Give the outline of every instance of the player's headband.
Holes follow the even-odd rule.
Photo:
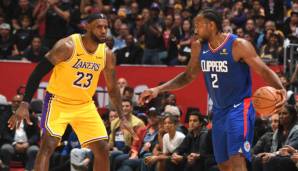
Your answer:
[[[86,17],[86,21],[89,23],[97,19],[107,19],[107,18],[104,14],[100,13],[93,13],[95,14],[90,14],[90,15]]]

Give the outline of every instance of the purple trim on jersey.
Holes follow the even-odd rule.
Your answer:
[[[53,96],[53,95],[47,92],[46,93],[44,100],[44,103],[42,111],[41,123],[40,127],[42,128],[42,133],[45,133],[46,131],[46,124],[45,126],[46,122],[45,124],[47,116],[47,115],[49,111],[50,110],[49,105]]]

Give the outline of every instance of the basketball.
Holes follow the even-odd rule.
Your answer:
[[[253,95],[252,98],[253,105],[258,115],[265,117],[271,116],[273,113],[275,109],[276,105],[280,100],[281,99],[280,95],[276,94],[276,89],[272,87],[268,86],[264,87],[262,87],[257,90],[256,91]]]

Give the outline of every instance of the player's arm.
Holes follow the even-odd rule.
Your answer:
[[[261,59],[257,54],[254,48],[251,43],[243,39],[236,39],[233,45],[233,56],[236,62],[242,60],[246,63],[258,74],[271,86],[279,90],[276,92],[280,94],[282,98],[281,102],[277,106],[278,110],[281,108],[284,103],[286,99],[286,93],[279,78],[276,73],[269,68]]]
[[[29,104],[34,94],[38,88],[40,82],[43,77],[52,70],[53,66],[57,64],[68,59],[72,55],[73,47],[73,43],[71,39],[70,38],[66,38],[58,41],[54,46],[37,65],[29,77],[26,86],[23,100],[20,105],[16,112],[16,115],[10,118],[9,121],[9,125],[8,125],[12,130],[15,126],[17,121],[20,121],[25,118],[29,125],[31,123],[29,118],[29,114],[28,110]],[[17,123],[19,124],[20,122]]]
[[[136,135],[131,126],[130,127],[126,119],[123,114],[122,109],[122,104],[120,91],[118,85],[117,87],[116,70],[116,58],[114,54],[111,50],[106,49],[106,63],[105,67],[103,71],[107,87],[110,99],[111,99],[112,104],[115,108],[117,112],[122,123],[121,123],[135,138],[136,136]]]
[[[174,78],[163,84],[157,87],[152,88],[148,90],[146,90],[141,94],[140,99],[139,98],[141,104],[144,104],[145,101],[149,101],[153,98],[155,98],[158,94],[158,93],[167,91],[176,90],[181,88],[193,81],[197,76],[200,70],[199,57],[201,49],[201,45],[199,41],[193,41],[191,45],[191,57],[185,71],[179,74]]]

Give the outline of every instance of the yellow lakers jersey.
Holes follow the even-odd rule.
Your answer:
[[[55,65],[47,88],[47,91],[55,95],[55,98],[59,98],[66,103],[76,104],[80,104],[90,102],[96,90],[99,77],[102,70],[104,69],[105,65],[106,56],[105,51],[106,45],[103,43],[98,45],[95,53],[91,54],[86,51],[83,45],[82,40],[80,34],[72,34],[71,37],[74,43],[74,50],[72,56],[68,60]]]

